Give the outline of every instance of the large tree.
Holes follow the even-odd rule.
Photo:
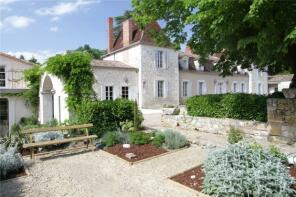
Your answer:
[[[81,46],[74,50],[68,50],[67,53],[78,52],[86,52],[90,54],[93,59],[102,59],[102,56],[106,54],[106,50],[102,50],[90,47],[88,44],[83,45],[85,46]]]
[[[223,76],[231,75],[240,64],[244,68],[251,69],[253,64],[258,68],[263,70],[267,67],[270,72],[278,72],[289,69],[294,75],[290,88],[296,88],[296,1],[262,0],[158,0],[132,0],[134,11],[133,17],[140,26],[143,27],[150,22],[158,20],[163,20],[165,24],[164,30],[171,41],[177,48],[183,43],[187,43],[195,53],[199,54],[203,57],[216,53],[222,53],[220,60],[216,65],[216,69],[221,72]],[[187,35],[188,28],[190,28],[190,36]]]

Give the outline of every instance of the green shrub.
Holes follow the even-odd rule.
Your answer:
[[[164,134],[160,133],[156,133],[155,137],[153,139],[152,144],[158,147],[161,147],[165,141],[165,137]]]
[[[6,149],[4,146],[5,145],[0,144],[0,180],[3,178],[5,178],[7,174],[12,172],[16,172],[22,168],[23,168],[24,164],[22,159],[17,151],[17,147],[10,147]]]
[[[142,145],[150,143],[151,139],[151,134],[140,132],[132,132],[133,133],[130,133],[131,144]]]
[[[113,146],[119,143],[119,137],[116,132],[107,132],[102,138],[102,143],[103,145],[108,147]]]
[[[3,137],[0,138],[0,144],[2,144],[6,147],[15,147],[20,148],[25,142],[25,135],[21,133],[21,128],[19,124],[13,124],[11,127],[10,131]]]
[[[228,141],[230,144],[234,144],[239,142],[239,141],[243,140],[243,136],[240,130],[235,128],[231,127],[229,132],[228,133]]]
[[[93,127],[90,132],[97,135],[100,137],[105,133],[109,131],[117,131],[120,127],[120,122],[130,121],[134,121],[134,102],[126,99],[117,99],[113,101],[106,100],[102,101],[86,101],[81,104],[76,112],[76,115],[80,123],[93,123]],[[139,110],[136,114],[138,117],[138,122],[139,126],[143,120],[143,116]]]
[[[127,120],[123,122],[120,122],[121,131],[126,132],[131,132],[135,131],[134,127],[134,123],[133,121],[129,121]]]
[[[130,144],[131,142],[130,136],[129,133],[118,132],[114,132],[116,133],[114,134],[118,136],[118,140],[120,144]]]
[[[265,122],[267,121],[267,106],[266,101],[267,97],[266,96],[251,94],[238,93],[236,94],[221,94],[209,95],[195,96],[191,97],[186,100],[186,107],[189,115],[194,116],[199,116],[219,118],[230,118],[246,120],[253,120]]]
[[[189,144],[188,143],[188,142],[185,136],[184,136],[178,132],[170,130],[166,130],[163,134],[165,137],[165,141],[164,145],[169,149],[176,149],[184,147]]]
[[[280,151],[280,149],[274,145],[270,145],[269,148],[269,152],[275,157],[279,158],[282,162],[282,163],[286,164],[288,163],[288,159],[286,155]]]
[[[259,148],[253,148],[251,145],[243,141],[229,146],[226,149],[213,152],[204,163],[205,176],[203,184],[203,192],[213,196],[223,197],[226,196],[252,196],[256,197],[263,196],[292,196],[296,194],[294,190],[291,187],[294,181],[289,175],[287,167],[281,163],[281,160],[273,156],[269,151]]]

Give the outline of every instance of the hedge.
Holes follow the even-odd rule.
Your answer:
[[[211,95],[195,96],[191,97],[186,100],[186,107],[189,115],[194,116],[199,116],[219,118],[229,118],[245,120],[254,120],[263,122],[267,122],[267,103],[266,105],[267,98],[266,96],[251,94],[237,93],[239,94],[219,94]]]
[[[97,135],[100,137],[107,132],[111,132],[116,131],[120,128],[120,122],[126,121],[126,120],[130,121],[134,121],[134,111],[136,111],[136,120],[138,120],[137,126],[139,126],[143,120],[142,114],[137,107],[135,109],[135,102],[124,99],[117,99],[113,101],[106,100],[102,101],[86,101],[81,103],[75,114],[77,118],[80,123],[93,123],[93,127],[90,132]]]

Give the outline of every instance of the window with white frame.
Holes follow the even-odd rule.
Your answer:
[[[237,82],[233,82],[233,85],[232,90],[234,93],[238,92],[238,87],[236,86],[238,86]]]
[[[155,57],[155,63],[157,68],[164,68],[164,55],[163,51],[158,50],[157,52],[156,50]]]
[[[244,93],[245,91],[245,83],[241,83],[241,92]]]
[[[182,84],[182,95],[183,97],[187,97],[188,95],[188,87],[189,89],[188,85],[189,87],[189,82],[187,81],[183,81]]]
[[[164,97],[164,81],[162,80],[158,80],[157,83],[157,97]]]
[[[122,98],[128,99],[129,97],[129,90],[128,86],[123,86],[122,89]]]
[[[105,89],[105,99],[108,100],[113,100],[113,86],[106,86]]]
[[[0,87],[5,87],[6,85],[6,80],[5,67],[4,66],[0,66]]]
[[[218,94],[222,94],[223,93],[223,89],[224,83],[222,82],[217,82],[216,85],[216,93]]]
[[[204,81],[198,81],[198,95],[204,95],[206,92],[206,85]]]

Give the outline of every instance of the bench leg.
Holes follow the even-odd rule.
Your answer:
[[[34,148],[29,149],[31,150],[31,159],[35,160],[34,152]]]

